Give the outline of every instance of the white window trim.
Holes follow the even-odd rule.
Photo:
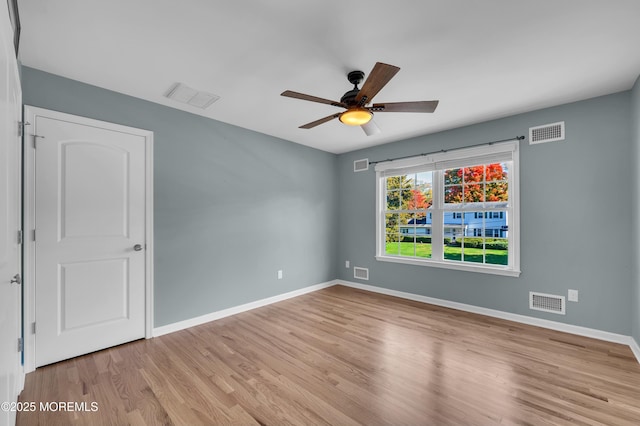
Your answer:
[[[450,269],[516,277],[520,276],[520,215],[519,152],[517,140],[503,143],[485,145],[420,156],[376,164],[376,260],[381,261]],[[385,178],[409,168],[422,171],[437,170],[465,165],[485,164],[499,161],[509,161],[513,164],[508,179],[509,189],[509,200],[513,213],[509,223],[509,241],[510,253],[508,266],[480,264],[450,260],[426,258],[415,258],[385,255],[385,234],[384,213],[386,205],[386,192]],[[439,200],[441,194],[434,191],[434,203],[438,204],[436,210],[432,211],[432,225],[442,221],[443,210]],[[432,252],[441,251],[443,242],[432,238]],[[437,187],[443,188],[442,184]]]

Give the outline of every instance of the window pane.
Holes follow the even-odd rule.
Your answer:
[[[488,237],[507,238],[508,234],[507,217],[507,211],[494,211],[488,213],[487,219],[485,219],[485,236]]]
[[[416,218],[414,214],[408,214],[404,213],[399,215],[400,224],[399,227],[401,231],[400,246],[400,256],[409,256],[413,257],[415,254],[415,246],[416,224]]]
[[[463,186],[464,196],[464,203],[484,202],[484,184],[479,183],[477,184],[466,184]]]
[[[508,201],[508,182],[499,182],[491,183],[487,183],[485,191],[486,197],[486,202],[493,202]]]
[[[433,173],[431,172],[422,172],[416,174],[415,181],[415,187],[422,192],[430,191],[432,189],[432,185]]]
[[[464,212],[464,235],[472,237],[475,236],[480,236],[484,235],[484,212],[481,211],[477,212]]]
[[[446,185],[457,184],[461,184],[462,182],[462,169],[449,169],[444,171],[444,184]]]
[[[416,235],[430,235],[431,227],[431,222],[427,214],[428,213],[416,213],[414,217],[414,222],[416,230],[415,229]]]
[[[485,241],[485,261],[487,264],[508,265],[508,240],[505,238],[487,238]]]
[[[393,191],[389,191],[387,192],[386,201],[386,209],[389,210],[396,210],[400,209],[400,191],[394,190]]]
[[[483,182],[484,180],[484,165],[477,165],[479,166],[465,167],[463,170],[463,175],[464,183]]]
[[[400,184],[404,177],[405,176],[392,176],[394,177],[390,177],[386,178],[387,188],[387,190],[396,190],[400,189]]]
[[[391,255],[398,255],[400,252],[400,236],[397,234],[386,234],[386,240],[385,253]]]
[[[425,258],[431,258],[432,253],[431,236],[416,236],[415,249],[415,256]]]
[[[399,215],[397,214],[385,214],[385,232],[388,234],[398,234],[399,232]]]
[[[419,208],[418,205],[421,203],[422,199],[421,195],[418,191],[414,189],[406,190],[401,191],[401,209],[409,210],[413,210]]]
[[[496,163],[492,164],[486,165],[486,182],[493,181],[504,181],[508,180],[508,168],[507,163]]]
[[[444,239],[445,245],[451,242],[455,242],[456,239],[462,237],[462,213],[454,212],[444,212],[444,218],[443,216],[444,226]]]
[[[462,250],[462,260],[466,262],[484,263],[484,242],[483,238],[464,238],[462,244],[463,249]]]
[[[415,257],[415,236],[401,236],[399,246],[399,255],[407,257]]]
[[[444,241],[444,259],[449,260],[455,260],[459,261],[462,260],[462,238],[458,237],[454,238],[445,236]]]
[[[415,186],[412,192],[412,196],[407,209],[426,209],[431,207],[433,198],[432,189],[432,178],[433,174],[431,172],[417,173],[414,178]]]
[[[444,193],[444,199],[445,203],[453,204],[457,204],[462,202],[462,185],[452,185],[450,186],[445,186]]]
[[[401,234],[414,236],[416,232],[416,219],[414,214],[400,213],[402,214],[397,215],[399,220],[399,228]]]
[[[415,257],[431,258],[431,225],[430,214],[424,213],[417,213],[414,219],[416,236],[415,241]]]
[[[445,237],[452,237],[454,234],[454,228],[462,229],[463,220],[462,217],[464,213],[458,212],[445,211],[443,216]]]
[[[444,259],[453,260],[462,260],[462,239],[464,230],[462,225],[463,221],[462,218],[458,219],[453,218],[451,213],[446,212],[444,216]]]

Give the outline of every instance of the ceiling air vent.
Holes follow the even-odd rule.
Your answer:
[[[176,83],[167,93],[165,96],[170,99],[196,107],[203,109],[205,109],[220,98],[219,96],[205,92],[196,90],[181,83]]]
[[[357,172],[364,171],[368,170],[369,163],[368,159],[361,159],[359,160],[355,160],[354,163],[354,172]]]
[[[529,128],[529,144],[536,144],[549,142],[560,141],[565,139],[565,125],[564,121],[560,122],[533,127]]]
[[[546,294],[543,293],[531,292],[529,294],[529,305],[530,309],[559,314],[565,315],[565,297],[563,296]]]
[[[356,267],[353,268],[354,274],[354,278],[360,279],[363,280],[368,280],[369,278],[369,272],[368,268]]]

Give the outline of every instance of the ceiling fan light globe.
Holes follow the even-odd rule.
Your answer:
[[[367,123],[372,119],[373,115],[369,110],[362,108],[353,108],[355,109],[350,109],[344,112],[340,115],[339,120],[344,124],[352,126],[360,126]]]

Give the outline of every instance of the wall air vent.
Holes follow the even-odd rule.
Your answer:
[[[361,159],[359,160],[355,160],[354,163],[354,172],[357,172],[364,171],[368,170],[369,163],[368,159]]]
[[[353,268],[354,274],[354,278],[356,278],[362,280],[368,280],[369,278],[369,272],[368,268],[356,267]]]
[[[529,294],[529,309],[565,315],[565,298],[564,296],[545,294],[543,293],[531,292]]]
[[[167,98],[199,108],[204,109],[208,108],[209,106],[220,98],[219,96],[205,92],[196,90],[181,83],[175,83],[165,95]]]
[[[529,144],[536,144],[549,142],[560,141],[565,139],[565,125],[564,121],[560,122],[533,127],[529,128]]]

